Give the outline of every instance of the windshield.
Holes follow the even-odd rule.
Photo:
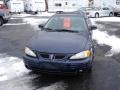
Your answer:
[[[85,11],[89,10],[93,10],[93,8],[87,7],[83,7],[79,9]]]
[[[68,16],[64,16],[60,15],[62,16],[55,16],[50,19],[47,23],[44,28],[48,28],[54,30],[64,30],[75,31],[80,32],[78,31],[83,31],[87,30],[87,26],[84,18],[79,16],[72,16],[74,15]]]
[[[100,9],[99,7],[84,7],[80,8],[80,10],[85,11],[97,10],[101,10]]]

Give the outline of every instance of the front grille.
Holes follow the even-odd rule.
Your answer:
[[[38,52],[38,56],[45,59],[50,60],[61,60],[66,58],[66,55],[64,54],[56,54],[46,53],[42,53]]]
[[[65,55],[55,55],[55,59],[61,59],[65,58]]]
[[[49,58],[49,54],[38,54],[42,57],[48,59]]]

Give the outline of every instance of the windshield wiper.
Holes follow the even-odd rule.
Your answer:
[[[75,32],[76,33],[80,31],[77,31],[65,29],[55,29],[55,31],[60,32]]]
[[[43,29],[48,30],[52,30],[54,29],[48,28],[44,28]]]
[[[58,32],[73,32],[78,33],[79,31],[70,30],[66,29],[53,29],[49,28],[45,28],[43,29],[47,31]]]

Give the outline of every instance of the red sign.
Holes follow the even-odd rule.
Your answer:
[[[66,28],[70,28],[71,27],[71,23],[70,18],[64,18],[63,27]]]

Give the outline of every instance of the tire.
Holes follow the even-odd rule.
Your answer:
[[[96,13],[95,16],[95,18],[99,18],[99,13]]]
[[[25,10],[26,14],[30,14],[29,13],[26,9],[26,12]]]
[[[36,14],[38,14],[38,12],[33,13]]]
[[[4,20],[4,23],[8,23],[9,20]]]
[[[4,22],[2,18],[0,18],[0,26],[2,26]]]
[[[21,14],[21,12],[18,12],[18,14]]]
[[[117,13],[114,13],[114,16],[117,17]]]
[[[112,11],[110,14],[109,12],[109,17],[112,17],[113,15]]]
[[[116,17],[120,17],[120,13],[119,15],[120,12],[115,12],[114,15]]]

